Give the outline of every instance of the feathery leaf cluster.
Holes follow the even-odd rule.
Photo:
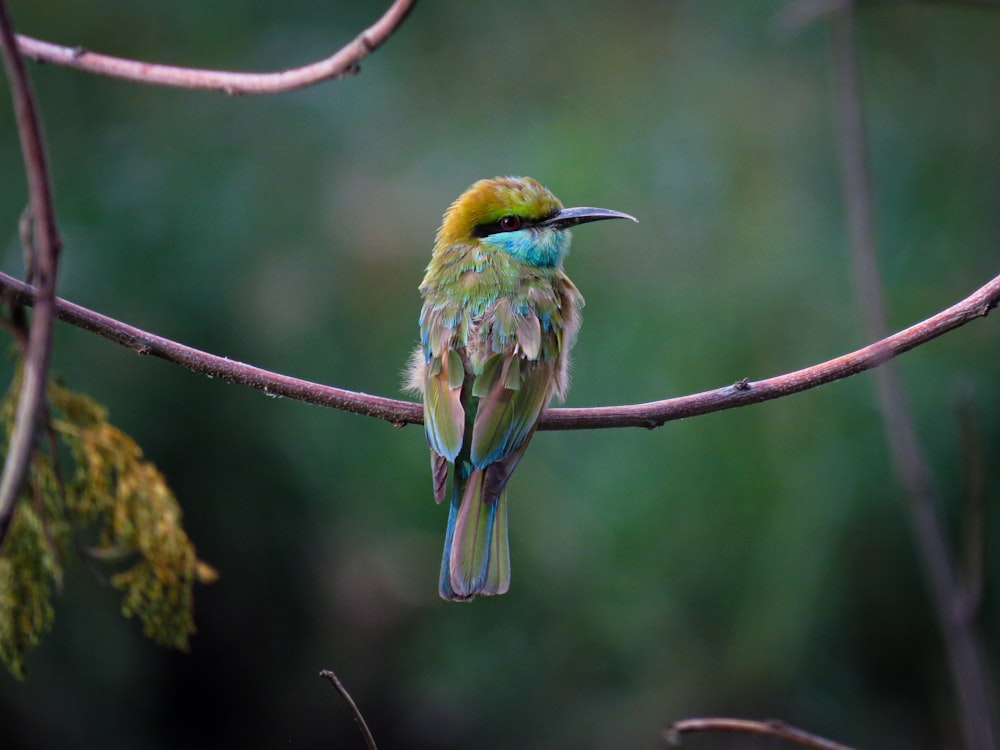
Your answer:
[[[48,388],[50,412],[45,431],[49,440],[34,456],[29,477],[0,556],[0,656],[14,676],[24,678],[24,655],[53,624],[52,592],[61,588],[62,566],[72,549],[108,568],[111,585],[123,593],[123,614],[140,618],[145,636],[162,645],[185,650],[195,629],[193,618],[193,584],[215,580],[216,572],[196,557],[195,549],[181,524],[181,509],[161,473],[144,456],[133,439],[108,422],[106,409],[94,400],[54,382]],[[0,406],[0,415],[9,436],[19,386],[19,377]],[[60,475],[60,464],[69,458],[73,475],[65,482]]]

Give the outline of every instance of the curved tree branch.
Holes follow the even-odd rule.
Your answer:
[[[845,378],[876,367],[891,359],[988,313],[1000,302],[1000,275],[962,300],[933,316],[856,351],[795,371],[758,381],[743,379],[729,386],[690,395],[635,405],[582,408],[564,408],[549,410],[543,418],[542,429],[587,429],[613,427],[658,427],[668,421],[724,410],[783,397]]]
[[[759,721],[733,718],[712,717],[686,719],[675,722],[664,733],[664,739],[671,745],[680,745],[682,734],[710,731],[726,731],[767,737],[786,741],[815,750],[852,750],[847,746],[807,732],[778,720]]]
[[[257,73],[206,70],[151,63],[115,57],[89,51],[81,47],[67,47],[23,35],[17,35],[17,45],[22,54],[38,61],[70,67],[92,73],[153,85],[220,91],[233,95],[280,93],[306,87],[331,79],[344,77],[357,73],[359,62],[384,43],[401,24],[415,5],[417,0],[396,0],[381,18],[333,55],[323,60],[300,67],[277,72]]]
[[[286,397],[354,413],[380,418],[400,425],[422,422],[422,407],[418,404],[322,385],[280,374],[202,351],[140,329],[57,297],[56,314],[59,319],[104,337],[144,355],[154,356],[183,366],[195,372],[260,390],[269,395]],[[32,287],[0,272],[0,293],[21,304],[32,305],[35,291]]]
[[[655,428],[670,421],[783,397],[863,372],[986,314],[1000,302],[1000,275],[959,302],[929,318],[859,350],[793,372],[758,381],[742,380],[730,386],[679,397],[634,405],[549,409],[543,416],[539,429],[558,430],[633,427]],[[184,366],[193,371],[261,390],[268,393],[386,420],[398,426],[423,423],[421,404],[323,385],[266,370],[195,349],[134,327],[57,297],[56,314],[59,319],[99,335],[143,354],[155,356]],[[32,287],[0,272],[0,291],[20,304],[32,305],[36,292]]]
[[[61,244],[57,228],[39,120],[22,59],[17,52],[13,27],[5,2],[0,0],[0,51],[10,82],[17,127],[24,159],[29,198],[30,223],[33,230],[31,243],[34,254],[30,255],[27,247],[29,273],[37,285],[34,302],[35,311],[24,356],[22,383],[9,446],[0,481],[0,544],[6,535],[33,452],[35,438],[46,392],[51,345],[58,256]]]

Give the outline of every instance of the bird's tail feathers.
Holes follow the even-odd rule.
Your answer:
[[[443,556],[439,589],[442,597],[449,600],[468,600],[477,595],[492,595],[503,594],[509,589],[510,575],[506,491],[490,496],[486,491],[495,484],[487,479],[488,469],[473,468],[464,480],[456,476],[451,502]]]

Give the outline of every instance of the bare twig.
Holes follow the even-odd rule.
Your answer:
[[[0,545],[5,538],[33,451],[38,421],[41,414],[46,390],[51,346],[58,255],[61,245],[55,220],[45,154],[35,105],[21,57],[17,52],[12,22],[4,0],[0,0],[0,52],[10,82],[16,121],[24,160],[33,230],[30,234],[35,249],[30,270],[37,285],[34,315],[25,352],[22,383],[9,446],[0,481]]]
[[[778,720],[760,721],[720,717],[686,719],[675,722],[664,732],[664,738],[670,745],[680,745],[682,734],[707,731],[724,731],[758,735],[788,741],[815,750],[852,750],[850,747],[809,733]]]
[[[321,82],[354,74],[361,60],[384,43],[406,18],[417,0],[396,0],[382,17],[348,44],[326,59],[303,66],[278,72],[256,73],[198,69],[151,63],[115,57],[92,52],[81,47],[68,47],[22,35],[16,37],[21,53],[38,61],[65,66],[96,74],[125,79],[146,84],[219,91],[234,95],[279,93],[306,87]]]
[[[892,362],[876,372],[876,389],[895,472],[906,493],[908,517],[914,534],[925,577],[932,598],[955,686],[965,744],[968,750],[998,750],[993,710],[993,694],[986,659],[973,623],[965,614],[964,600],[952,552],[935,506],[933,484],[897,369]],[[841,161],[854,276],[865,338],[880,338],[887,328],[878,269],[860,79],[854,35],[854,12],[850,2],[830,17]]]
[[[809,367],[760,381],[742,380],[730,386],[685,396],[634,405],[549,409],[543,416],[540,429],[557,430],[635,427],[654,428],[670,421],[783,397],[863,372],[984,315],[1000,302],[1000,275],[959,302],[929,318],[862,349]],[[386,420],[397,425],[422,423],[422,407],[415,403],[327,386],[279,374],[198,350],[142,330],[57,297],[56,312],[59,319],[99,335],[143,354],[155,356],[182,365],[193,371],[261,390],[270,395],[281,396]],[[0,290],[19,304],[32,305],[34,288],[0,272]]]
[[[358,707],[349,693],[337,677],[333,671],[325,669],[321,671],[319,676],[328,680],[341,696],[347,704],[367,746],[368,750],[377,750],[377,746],[364,718]]]

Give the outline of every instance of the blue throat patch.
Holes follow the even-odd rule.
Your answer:
[[[557,230],[549,228],[527,228],[515,231],[495,233],[481,239],[483,243],[488,243],[530,265],[543,268],[559,266],[569,251],[571,236],[567,230]]]

